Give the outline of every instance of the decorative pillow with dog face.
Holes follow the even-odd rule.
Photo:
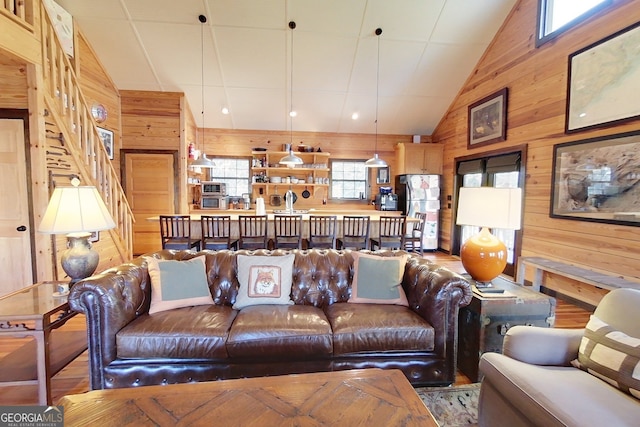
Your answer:
[[[290,297],[292,284],[293,266],[295,255],[291,254],[283,256],[253,256],[237,255],[239,289],[233,309],[241,309],[248,306],[261,304],[284,305],[294,304]]]

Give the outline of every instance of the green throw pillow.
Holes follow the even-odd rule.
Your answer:
[[[147,258],[148,269],[151,280],[151,302],[149,314],[181,307],[210,304],[214,304],[208,285],[204,255],[184,261],[168,260],[160,260],[151,257]]]
[[[408,255],[396,257],[384,257],[356,252],[352,253],[354,261],[354,274],[349,303],[361,303],[409,305],[404,291],[401,284],[404,274],[405,266]]]

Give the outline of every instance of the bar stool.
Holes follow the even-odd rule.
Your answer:
[[[231,221],[231,217],[227,215],[213,216],[215,215],[201,215],[202,247],[204,249],[218,250],[223,249],[238,249],[238,239],[232,239],[230,229]]]
[[[327,248],[336,249],[336,240],[337,216],[327,216],[309,215],[309,238],[307,241],[307,248]]]
[[[337,245],[338,249],[342,249],[349,248],[359,250],[369,248],[370,216],[344,216],[342,223],[342,238],[337,239]]]
[[[377,238],[370,238],[372,251],[377,245],[379,249],[385,248],[396,249],[400,249],[404,248],[404,244],[406,228],[406,216],[381,216],[379,224],[379,233]]]
[[[302,249],[302,216],[298,215],[276,215],[274,218],[274,245],[275,249],[284,248]]]
[[[405,234],[405,242],[404,246],[405,250],[420,253],[422,252],[422,244],[427,215],[426,213],[416,213],[415,217],[419,219],[419,223],[413,223],[413,227],[410,233]]]
[[[199,252],[201,245],[201,241],[191,237],[191,219],[189,215],[160,215],[159,219],[160,223],[160,229],[163,249],[175,249],[179,250],[183,249],[190,250],[195,247]]]
[[[239,238],[238,249],[268,249],[267,220],[267,215],[241,215],[238,217],[239,227]]]

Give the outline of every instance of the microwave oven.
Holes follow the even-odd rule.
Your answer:
[[[228,196],[213,195],[215,196],[210,195],[206,195],[202,194],[200,204],[200,209],[211,209],[226,210],[228,205]]]
[[[201,194],[204,195],[227,196],[226,189],[226,183],[207,181],[203,181],[201,184]]]

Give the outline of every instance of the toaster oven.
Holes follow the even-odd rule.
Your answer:
[[[201,194],[204,196],[227,196],[226,188],[226,184],[225,183],[209,181],[203,181],[201,184]]]

